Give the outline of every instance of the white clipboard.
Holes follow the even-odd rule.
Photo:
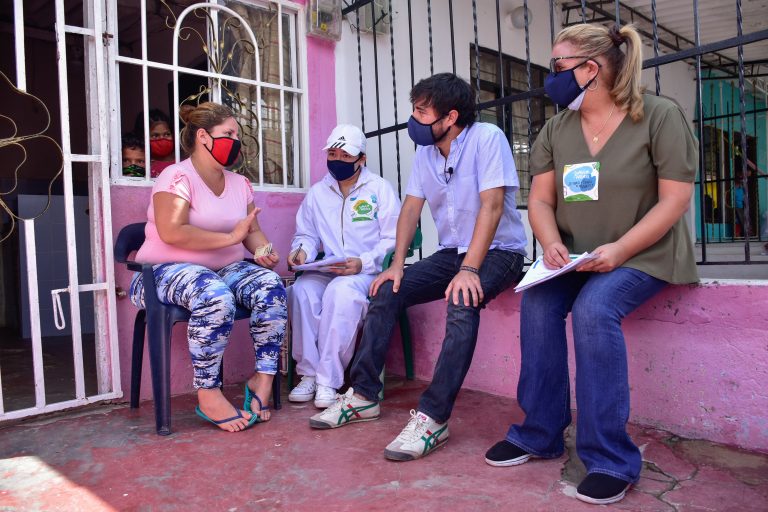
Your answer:
[[[537,258],[526,273],[524,277],[515,288],[515,292],[518,293],[563,274],[574,270],[583,264],[597,258],[597,254],[586,252],[580,255],[570,255],[571,262],[558,269],[551,269],[547,268],[543,261],[543,255]]]
[[[292,269],[296,271],[300,271],[317,270],[322,271],[328,267],[341,263],[345,263],[347,258],[339,256],[336,256],[312,262],[299,265],[293,265]]]

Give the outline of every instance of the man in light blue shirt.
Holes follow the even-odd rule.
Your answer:
[[[413,113],[408,123],[408,133],[419,146],[397,226],[395,253],[390,267],[373,281],[369,294],[373,297],[364,325],[362,341],[351,367],[352,387],[343,395],[339,395],[335,404],[310,419],[310,426],[321,429],[334,428],[353,422],[374,420],[379,417],[380,374],[383,368],[392,329],[400,313],[409,306],[443,298],[447,303],[447,319],[444,340],[432,381],[420,399],[418,409],[400,434],[385,448],[385,457],[395,460],[413,460],[428,454],[448,439],[448,421],[456,398],[470,365],[477,339],[480,311],[491,299],[520,279],[527,238],[514,200],[519,185],[511,149],[503,132],[494,125],[475,121],[476,107],[474,91],[467,82],[453,74],[441,73],[421,81],[410,91]],[[406,253],[415,233],[425,200],[428,204],[438,230],[440,251],[404,269]]]

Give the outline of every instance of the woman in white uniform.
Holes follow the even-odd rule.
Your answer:
[[[354,353],[357,330],[367,311],[369,286],[382,269],[382,263],[388,251],[394,248],[396,226],[401,203],[389,182],[366,169],[366,138],[357,126],[342,124],[333,129],[323,150],[327,152],[328,173],[310,189],[297,214],[297,230],[292,242],[288,263],[290,267],[315,260],[322,249],[326,259],[343,257],[345,261],[318,271],[305,271],[289,290],[289,307],[293,336],[292,354],[297,363],[297,371],[303,378],[290,393],[289,400],[296,402],[314,401],[315,407],[324,408],[334,404],[337,389],[344,383],[344,371]]]

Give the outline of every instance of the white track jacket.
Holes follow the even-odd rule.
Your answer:
[[[291,245],[291,253],[301,247],[307,255],[306,263],[314,261],[322,247],[326,258],[334,256],[361,258],[363,275],[381,273],[383,260],[389,250],[393,250],[395,245],[396,227],[401,204],[392,187],[387,181],[371,172],[364,166],[357,181],[347,198],[343,198],[337,182],[330,174],[326,174],[321,180],[310,188],[298,211],[296,221],[296,232]]]

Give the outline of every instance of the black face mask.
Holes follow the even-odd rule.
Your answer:
[[[340,160],[327,160],[327,166],[330,173],[337,181],[344,181],[352,177],[357,171],[355,164],[362,158],[361,154],[354,162],[347,162]]]

